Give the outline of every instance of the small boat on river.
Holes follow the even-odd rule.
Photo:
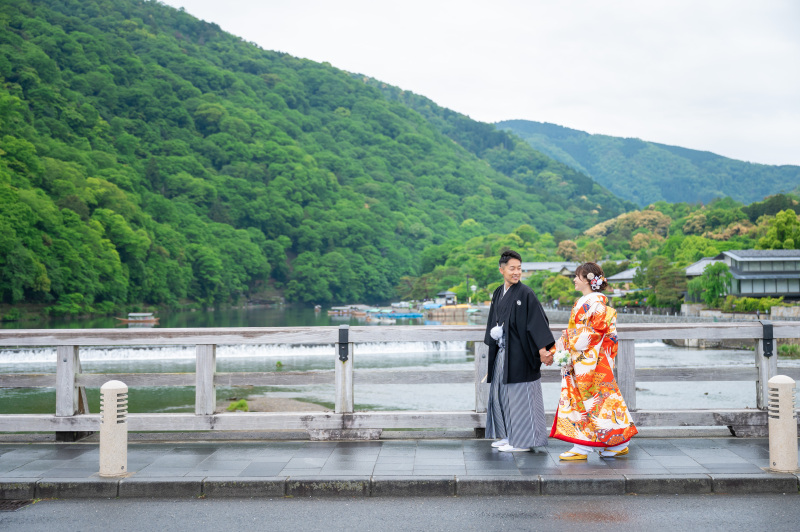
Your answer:
[[[153,313],[128,313],[128,318],[114,318],[123,323],[138,325],[139,324],[157,324],[160,318],[153,316]]]

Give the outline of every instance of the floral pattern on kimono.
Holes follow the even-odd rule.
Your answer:
[[[614,361],[618,351],[618,340],[616,330],[616,310],[607,306],[607,296],[594,292],[580,298],[573,307],[568,327],[557,344],[563,343],[564,349],[570,351],[571,367],[562,368],[562,381],[558,408],[550,436],[567,442],[596,447],[610,447],[625,443],[638,433],[613,375]]]

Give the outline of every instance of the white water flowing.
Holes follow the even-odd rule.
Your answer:
[[[80,358],[82,362],[108,362],[184,360],[195,360],[195,350],[193,346],[118,346],[100,347],[89,346],[80,348]],[[235,345],[218,345],[217,350],[217,359],[277,357],[286,358],[292,357],[325,356],[333,357],[335,353],[334,345],[240,344]],[[444,341],[442,342],[397,342],[354,344],[354,354],[387,355],[432,354],[450,352],[466,351],[466,341]],[[56,348],[8,348],[0,350],[0,364],[39,364],[56,362]]]

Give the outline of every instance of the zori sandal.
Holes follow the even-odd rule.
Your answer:
[[[560,459],[566,461],[576,461],[587,460],[587,456],[586,454],[569,451],[562,453],[559,456]]]
[[[626,447],[618,451],[607,449],[603,450],[599,453],[601,457],[619,457],[627,455],[629,453],[629,449],[630,448]]]
[[[526,452],[530,451],[530,448],[516,448],[509,444],[499,448],[499,451],[506,452]]]

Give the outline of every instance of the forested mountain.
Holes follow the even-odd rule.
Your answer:
[[[589,176],[619,196],[643,206],[662,200],[669,202],[708,202],[713,199],[727,196],[744,203],[758,201],[769,195],[796,190],[800,183],[800,166],[774,166],[750,163],[731,159],[711,153],[628,138],[592,134],[552,124],[521,120],[511,120],[497,123],[498,128],[513,132],[523,138],[535,149]]]
[[[262,49],[182,12],[154,2],[135,0],[3,0],[0,11],[0,303],[53,302],[55,311],[107,310],[124,303],[172,305],[189,300],[212,305],[277,289],[290,301],[321,302],[389,299],[400,277],[420,273],[419,254],[428,247],[491,232],[532,231],[570,236],[634,207],[579,173],[537,152],[512,135],[436,106],[427,100],[334,67]]]

